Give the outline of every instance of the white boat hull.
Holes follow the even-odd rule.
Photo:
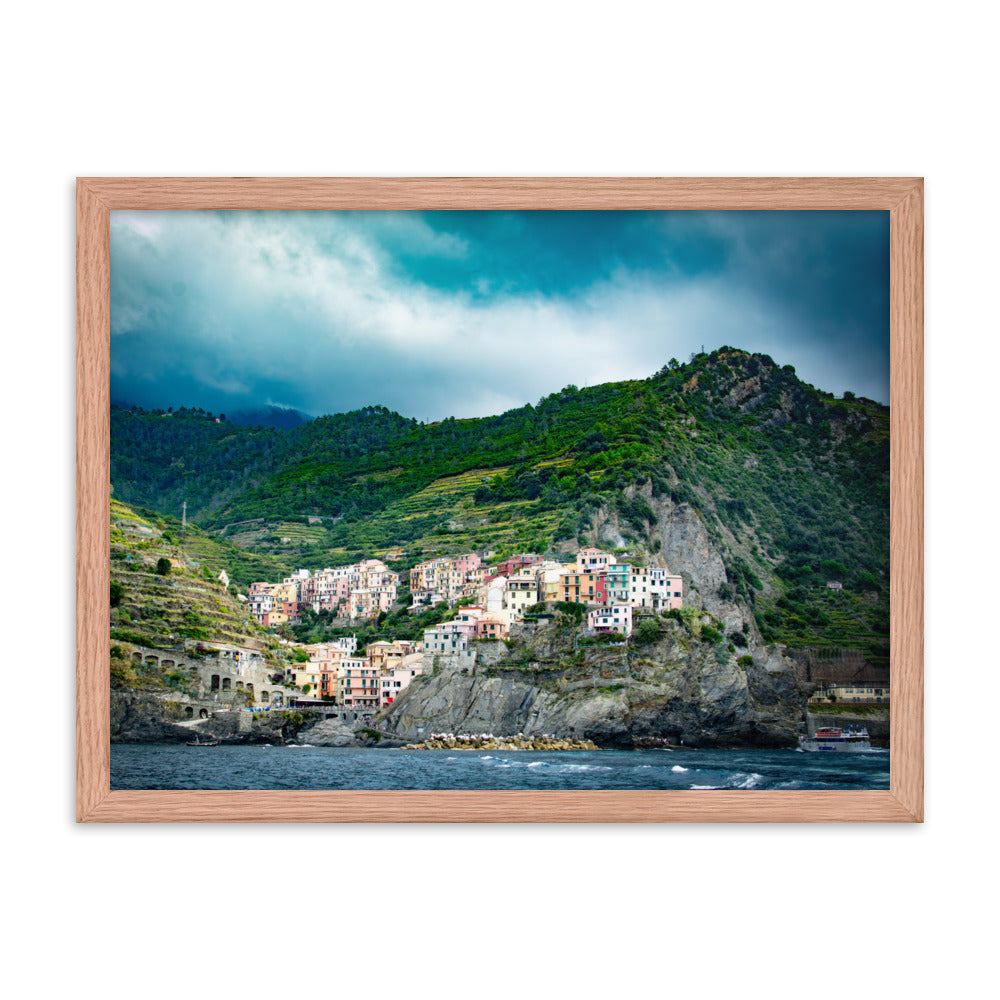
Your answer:
[[[857,752],[871,749],[870,741],[866,740],[822,741],[805,739],[800,745],[801,749],[808,752]]]

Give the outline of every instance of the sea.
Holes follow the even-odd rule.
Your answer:
[[[165,789],[298,790],[412,790],[417,789],[520,790],[752,789],[889,790],[889,751],[877,749],[851,753],[818,753],[792,749],[772,749],[540,751],[426,750],[321,747],[308,745],[222,745],[210,747],[152,744],[111,744],[111,789],[116,790]]]

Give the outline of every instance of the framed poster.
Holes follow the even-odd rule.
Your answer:
[[[77,586],[78,821],[427,822],[808,822],[922,821],[922,182],[917,179],[397,179],[87,179],[78,180]]]

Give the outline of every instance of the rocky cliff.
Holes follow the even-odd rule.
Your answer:
[[[713,521],[713,535],[702,516],[690,504],[656,497],[648,485],[624,491],[627,502],[640,498],[649,517],[639,539],[634,521],[625,525],[619,508],[608,504],[595,513],[587,540],[604,548],[631,545],[644,562],[681,574],[684,582],[684,611],[640,618],[627,646],[589,645],[577,621],[563,614],[515,627],[508,642],[477,642],[475,667],[444,657],[435,658],[377,723],[384,732],[414,740],[433,732],[551,735],[563,738],[590,739],[602,746],[630,747],[651,739],[699,746],[794,745],[804,725],[807,690],[780,646],[764,646],[751,608],[737,597],[723,558],[746,553],[753,537],[738,538]]]
[[[645,642],[618,646],[581,645],[577,625],[563,616],[517,628],[509,643],[478,643],[477,664],[464,667],[448,657],[438,657],[374,723],[385,733],[417,741],[433,732],[550,735],[561,738],[590,739],[602,747],[628,748],[651,738],[694,746],[793,746],[804,717],[805,696],[790,662],[776,649],[756,647],[750,652],[734,647],[719,635],[709,614],[657,620],[658,631]]]

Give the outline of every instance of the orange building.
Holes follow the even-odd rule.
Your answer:
[[[559,600],[566,602],[589,603],[606,603],[606,574],[602,572],[577,572],[560,573],[559,584]]]

